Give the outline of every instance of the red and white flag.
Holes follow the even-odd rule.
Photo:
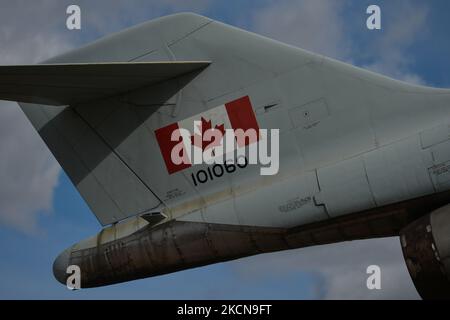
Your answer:
[[[209,129],[218,129],[224,134],[226,129],[232,129],[235,131],[239,129],[246,131],[252,128],[257,134],[257,140],[259,137],[259,127],[249,97],[246,96],[241,98],[208,110],[204,112],[194,116],[166,126],[155,131],[156,137],[169,174],[172,174],[192,166],[192,162],[186,161],[180,164],[175,164],[172,159],[172,149],[182,141],[181,137],[179,141],[172,141],[172,133],[176,130],[181,129],[185,129],[192,133],[191,139],[192,146],[204,150],[210,142],[206,142],[201,139],[196,139],[196,135],[202,137],[204,133]],[[238,139],[238,148],[257,141],[246,140],[242,141]],[[201,123],[200,127],[194,125],[194,120]],[[184,150],[184,154],[190,154],[190,150]],[[200,144],[196,141],[202,141]]]

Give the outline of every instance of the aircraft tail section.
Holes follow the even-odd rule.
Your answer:
[[[209,111],[245,97],[261,129],[280,129],[280,173],[277,177],[289,176],[293,172],[313,172],[319,167],[369,151],[415,133],[418,126],[429,127],[448,115],[448,91],[407,85],[300,49],[193,14],[177,14],[148,22],[46,62],[55,66],[35,67],[43,79],[51,75],[50,84],[74,82],[75,88],[81,85],[90,87],[85,99],[73,90],[56,91],[47,88],[33,92],[27,91],[25,78],[7,76],[20,84],[8,98],[34,97],[21,104],[24,111],[102,224],[109,224],[135,215],[153,212],[159,208],[169,208],[171,219],[217,203],[224,203],[232,197],[238,197],[241,189],[252,190],[264,181],[251,168],[221,179],[212,178],[207,183],[195,185],[191,178],[203,165],[190,167],[172,174],[168,170],[155,134],[158,129],[200,116],[213,118]],[[224,224],[269,225],[283,226],[298,225],[327,218],[322,208],[312,207],[319,212],[316,216],[299,214],[292,218],[276,214],[276,208],[266,214],[246,215],[246,205],[243,201],[242,207],[225,208],[212,219]],[[112,72],[115,67],[133,71],[134,80],[128,83],[128,78]],[[319,190],[318,182],[314,178],[308,188]],[[86,83],[75,76],[80,73],[90,77]],[[5,82],[0,82],[0,98],[4,92]],[[43,101],[54,105],[67,104],[71,106],[44,106]],[[299,196],[285,194],[286,201]],[[104,87],[114,90],[95,90]]]

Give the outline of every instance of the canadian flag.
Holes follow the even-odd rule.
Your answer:
[[[178,172],[192,166],[192,162],[186,161],[180,164],[175,164],[172,160],[172,149],[182,141],[181,136],[179,141],[172,141],[172,133],[176,130],[183,128],[192,133],[191,138],[191,145],[196,148],[206,149],[211,142],[206,142],[201,139],[197,139],[198,136],[203,137],[203,134],[209,129],[219,129],[223,135],[226,129],[232,129],[235,131],[239,129],[246,131],[253,128],[258,134],[259,128],[249,97],[246,96],[241,98],[208,110],[204,112],[183,120],[158,129],[155,132],[156,137],[164,160],[169,174]],[[257,141],[245,140],[244,145],[238,141],[237,147],[241,147]],[[201,123],[201,126],[195,125],[194,122]],[[189,154],[186,149],[183,154]],[[200,144],[196,141],[202,141]]]

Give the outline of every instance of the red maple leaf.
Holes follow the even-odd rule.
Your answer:
[[[197,127],[200,129],[200,136],[196,133],[195,134],[191,136],[191,141],[192,145],[196,145],[198,147],[202,148],[203,151],[210,148],[215,147],[220,145],[221,141],[215,141],[218,139],[213,137],[212,141],[205,141],[203,140],[203,136],[207,130],[211,130],[212,128],[212,121],[210,120],[208,121],[202,117],[201,118],[201,125]],[[225,135],[225,131],[224,124],[220,124],[222,125],[216,125],[214,129],[216,129],[220,131],[223,137]],[[195,141],[197,140],[201,141],[200,145],[198,145],[198,141]],[[197,139],[195,136],[199,136]]]

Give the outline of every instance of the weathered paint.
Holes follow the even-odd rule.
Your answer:
[[[92,242],[75,245],[64,252],[54,261],[54,276],[64,285],[67,278],[66,269],[68,265],[78,265],[81,270],[81,283],[83,288],[102,286],[169,273],[195,267],[244,257],[257,254],[351,240],[395,236],[406,226],[416,219],[447,203],[450,192],[445,192],[375,209],[294,228],[278,228],[215,224],[195,222],[172,221],[155,226],[144,226],[132,234],[106,242],[100,240],[94,247]],[[121,223],[133,225],[134,221]],[[100,233],[96,239],[104,239]]]

